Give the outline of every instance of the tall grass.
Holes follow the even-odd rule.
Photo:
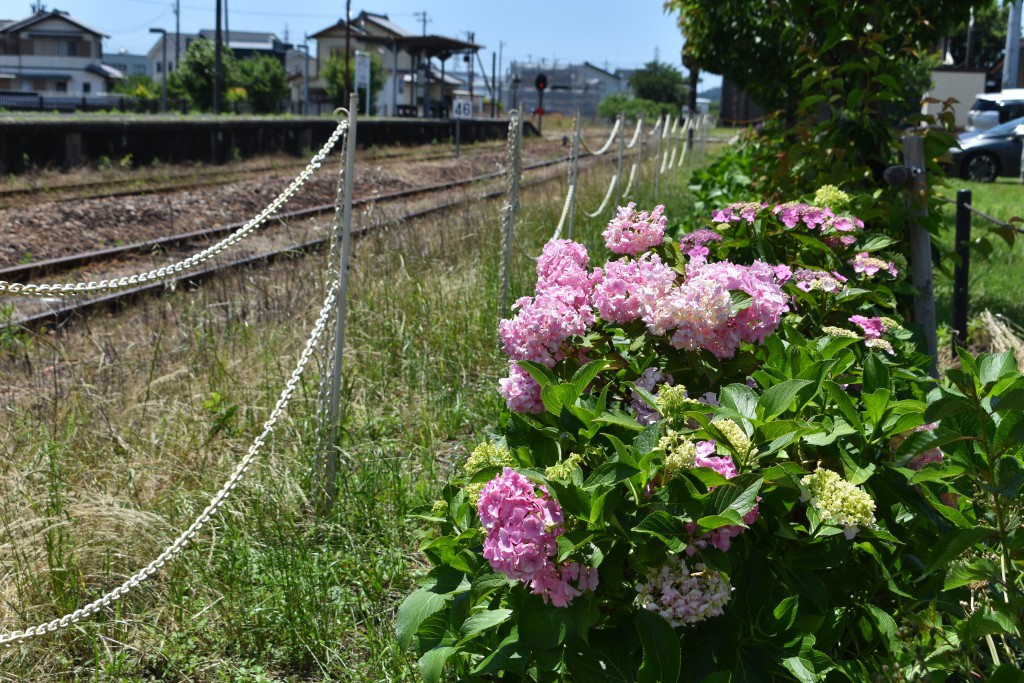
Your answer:
[[[257,468],[180,558],[98,617],[0,653],[0,681],[416,680],[415,665],[393,640],[393,612],[424,565],[416,550],[423,530],[408,512],[434,500],[449,470],[491,430],[502,406],[495,381],[507,371],[496,337],[499,284],[500,203],[478,201],[437,218],[390,224],[355,245],[351,268],[337,503],[328,514],[316,514],[310,497],[312,464],[316,456],[316,368],[310,368],[287,414],[270,438]],[[56,618],[96,598],[145,565],[200,512],[266,420],[320,305],[324,257],[315,255],[228,274],[201,288],[138,304],[115,317],[96,314],[66,329],[17,337],[0,354],[0,629],[12,630]],[[512,285],[515,297],[531,292],[535,257],[558,223],[565,187],[563,181],[525,190],[516,231]],[[592,210],[604,195],[607,166],[581,177],[581,204]],[[577,211],[576,236],[594,248],[610,211],[594,220]],[[662,197],[677,194],[682,183],[662,178]],[[649,186],[634,198],[642,208],[654,204]]]
[[[990,222],[976,215],[972,217],[972,237],[975,241],[969,264],[969,312],[973,315],[987,309],[1007,317],[1019,326],[1024,325],[1024,235],[1018,234],[1011,246],[998,236],[989,233]],[[979,183],[955,179],[941,189],[942,195],[954,200],[958,189],[971,189],[973,207],[1001,221],[1007,221],[1015,217],[1024,217],[1024,189],[1016,179],[1000,179],[994,183]],[[937,272],[935,281],[938,319],[940,323],[951,323],[952,279],[947,275]],[[943,229],[938,237],[949,249],[954,245],[955,205],[946,205],[943,210]],[[990,253],[976,240],[985,235],[992,248]],[[1016,223],[1018,227],[1024,228],[1024,223]]]

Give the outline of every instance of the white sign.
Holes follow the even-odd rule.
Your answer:
[[[369,53],[361,51],[356,51],[356,60],[355,77],[356,87],[369,87],[370,83],[370,57]]]
[[[453,118],[472,118],[473,112],[472,103],[470,99],[459,98],[454,100],[452,111]]]

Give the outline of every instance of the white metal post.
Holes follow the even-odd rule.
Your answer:
[[[348,273],[351,245],[351,235],[354,165],[356,149],[356,132],[358,101],[358,94],[354,92],[350,94],[348,117],[349,123],[346,135],[344,180],[342,206],[342,229],[340,259],[338,266],[338,288],[333,357],[329,407],[327,417],[328,424],[323,492],[325,508],[329,509],[333,506],[340,448],[339,441],[339,424],[341,385],[341,373],[346,327]]]

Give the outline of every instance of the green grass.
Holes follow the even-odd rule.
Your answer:
[[[990,230],[991,223],[975,214],[972,218],[972,239],[974,243],[969,260],[969,315],[974,315],[986,309],[1006,316],[1018,325],[1024,325],[1024,235],[1016,234],[1012,245]],[[972,193],[971,206],[1001,221],[1007,221],[1015,217],[1024,217],[1024,187],[1015,179],[1000,179],[994,183],[977,183],[958,179],[940,189],[940,194],[954,200],[958,189],[969,189]],[[935,280],[938,322],[948,324],[951,320],[952,278],[937,271]],[[943,227],[938,238],[948,249],[954,245],[955,206],[951,204],[943,208]],[[1016,223],[1019,227],[1024,228],[1024,223]]]
[[[262,681],[417,681],[416,663],[394,642],[394,611],[426,566],[417,549],[425,529],[409,512],[434,501],[450,470],[493,429],[502,404],[496,382],[507,370],[497,342],[500,203],[478,203],[435,219],[392,225],[355,245],[351,269],[337,503],[328,514],[315,513],[311,472],[316,455],[317,363],[311,364],[291,406],[247,479],[181,557],[106,611],[69,629],[0,652],[0,681]],[[98,315],[58,334],[20,335],[0,345],[0,631],[46,622],[95,599],[146,564],[200,512],[259,431],[289,373],[319,306],[324,257],[315,255],[225,276],[200,289],[138,304],[115,318]],[[565,182],[524,190],[513,259],[512,299],[533,291],[535,259],[560,217]],[[583,208],[598,206],[609,174],[607,166],[581,177]],[[595,249],[611,211],[593,220],[578,212],[575,236]],[[660,198],[679,197],[681,182],[662,178]],[[632,199],[643,209],[654,205],[649,188]]]

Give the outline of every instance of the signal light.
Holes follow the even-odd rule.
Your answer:
[[[547,83],[547,78],[545,74],[541,73],[542,74],[538,74],[535,80],[535,86],[538,91],[542,91],[546,89]]]

